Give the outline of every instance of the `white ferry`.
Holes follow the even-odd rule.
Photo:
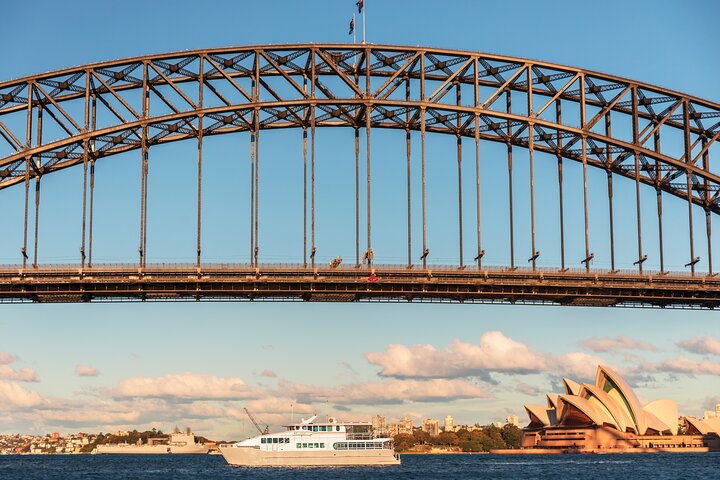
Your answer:
[[[148,443],[142,444],[140,440],[137,444],[110,444],[98,445],[95,451],[96,454],[208,454],[209,447],[196,442],[194,434],[189,428],[183,433],[176,428],[171,435],[169,439],[163,438],[152,438],[148,439]]]
[[[317,416],[306,419],[302,419],[301,423],[285,425],[285,432],[264,434],[237,443],[220,446],[220,451],[230,465],[241,466],[338,466],[361,465],[400,465],[400,457],[394,450],[392,437],[376,437],[369,422],[340,422],[330,417],[327,422],[315,423]]]

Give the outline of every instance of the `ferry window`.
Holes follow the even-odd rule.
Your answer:
[[[266,443],[266,439],[265,438],[261,438],[261,442],[262,444]]]
[[[340,431],[340,427],[338,426],[336,426],[336,431],[340,432],[338,431]]]
[[[319,444],[317,443],[315,443],[315,448],[319,448]]]
[[[319,430],[323,432],[326,431],[326,426],[321,426],[320,425]]]
[[[324,448],[323,449],[325,448],[325,444],[324,443],[320,443],[320,448]]]
[[[302,448],[308,448],[308,444],[306,443],[302,443]]]
[[[300,443],[296,443],[296,448],[301,448],[301,444]]]
[[[318,427],[319,426],[313,426],[313,431],[317,432],[319,430]]]

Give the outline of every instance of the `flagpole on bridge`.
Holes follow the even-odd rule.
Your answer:
[[[360,3],[362,11],[363,23],[363,38],[362,43],[365,44],[366,42],[366,29],[365,14],[364,1],[361,0]]]

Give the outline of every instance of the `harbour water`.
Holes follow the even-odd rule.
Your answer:
[[[25,480],[48,479],[165,479],[169,480],[200,479],[329,479],[336,480],[405,479],[528,479],[551,478],[590,479],[684,479],[717,478],[720,461],[720,453],[703,453],[673,454],[535,455],[402,455],[402,466],[331,468],[250,468],[230,467],[220,455],[156,455],[42,455],[0,456],[0,479],[21,478]]]

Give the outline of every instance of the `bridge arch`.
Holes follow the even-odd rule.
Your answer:
[[[720,213],[720,167],[715,159],[720,128],[720,104],[648,84],[600,73],[532,60],[473,52],[401,46],[304,44],[210,49],[145,56],[76,67],[0,83],[0,142],[6,146],[0,155],[0,189],[24,183],[27,193],[32,180],[39,186],[41,177],[74,165],[84,165],[92,177],[96,160],[139,149],[146,165],[150,147],[180,140],[197,139],[201,163],[203,137],[249,131],[256,149],[258,135],[262,130],[297,128],[308,132],[313,140],[316,128],[347,127],[366,133],[369,145],[372,129],[383,128],[420,133],[424,151],[425,134],[436,133],[458,137],[458,157],[463,156],[461,138],[475,139],[476,150],[468,156],[477,158],[480,142],[499,143],[528,150],[531,168],[535,151],[582,163],[587,231],[587,167],[602,169],[608,173],[609,190],[614,175],[635,181],[639,215],[640,184],[665,193],[687,201],[690,238],[689,267],[693,275],[698,258],[694,250],[692,218],[693,206],[704,210],[708,219],[708,255],[711,256],[710,215]],[[592,254],[586,232],[584,267],[589,273]],[[638,227],[638,269],[642,273],[642,243]],[[481,267],[483,252],[478,233],[476,264]],[[372,257],[370,234],[364,255]],[[144,245],[140,243],[141,266],[145,266]],[[85,235],[83,231],[82,263],[85,267]],[[198,268],[201,263],[198,239]],[[533,211],[533,248],[535,252]]]

